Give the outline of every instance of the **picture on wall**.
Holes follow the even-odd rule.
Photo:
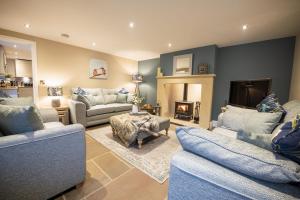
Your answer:
[[[174,56],[173,59],[173,74],[174,76],[178,76],[191,75],[192,73],[192,61],[193,55],[191,54],[186,54],[184,55]]]
[[[108,66],[106,62],[102,60],[96,59],[92,59],[90,60],[89,73],[89,77],[95,79],[107,79],[108,75]]]

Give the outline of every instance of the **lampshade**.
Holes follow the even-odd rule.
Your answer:
[[[132,76],[132,82],[138,83],[143,81],[143,76],[140,74],[135,74],[133,75]]]
[[[63,92],[62,87],[48,87],[47,90],[48,96],[62,96],[63,94]]]

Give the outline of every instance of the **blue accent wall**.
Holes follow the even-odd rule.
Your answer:
[[[220,109],[224,104],[225,100],[228,101],[229,95],[230,81],[235,80],[242,80],[257,79],[272,78],[272,89],[277,95],[282,104],[288,101],[289,95],[291,76],[293,64],[293,58],[295,42],[295,37],[288,37],[286,38],[276,39],[252,43],[219,48],[215,45],[208,46],[173,52],[160,55],[160,58],[142,61],[138,62],[139,68],[139,72],[144,75],[144,81],[140,86],[140,91],[146,98],[146,102],[154,105],[156,102],[156,74],[157,66],[161,67],[162,71],[165,76],[171,76],[173,72],[173,56],[193,53],[193,75],[197,70],[197,66],[202,63],[207,63],[209,66],[209,73],[215,73],[216,75],[214,86],[213,106],[212,115],[212,119],[217,119],[218,114],[222,111]]]
[[[211,45],[209,46],[201,47],[173,52],[160,55],[160,63],[163,75],[165,76],[169,76],[173,75],[173,57],[175,56],[187,54],[193,53],[193,59],[192,74],[197,74],[199,64],[208,64],[209,68],[209,73],[214,73],[216,64],[216,56],[217,46],[215,45]]]
[[[276,39],[252,43],[226,47],[220,48],[218,49],[216,70],[216,75],[213,102],[213,111],[212,115],[213,119],[217,119],[217,117],[220,112],[220,108],[224,105],[224,100],[228,101],[229,97],[230,81],[235,80],[242,80],[257,79],[272,78],[272,89],[277,95],[282,104],[287,102],[289,97],[290,84],[293,64],[293,60],[295,41],[295,37],[289,37],[287,38]]]
[[[160,64],[160,59],[158,58],[154,58],[156,59],[152,59],[138,62],[138,72],[144,76],[143,82],[140,84],[140,88],[139,86],[141,96],[145,97],[145,103],[149,103],[153,105],[156,105],[156,95],[157,83],[156,78],[157,68]]]

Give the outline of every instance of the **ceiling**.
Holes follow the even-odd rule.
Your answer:
[[[24,33],[107,53],[136,60],[143,60],[158,57],[161,53],[214,44],[221,46],[225,46],[295,35],[300,33],[300,0],[125,0],[18,0],[0,0],[0,27],[6,29]],[[243,24],[248,24],[248,29],[244,32],[242,28]],[[69,38],[60,37],[62,33],[70,34]],[[32,25],[29,29],[24,28],[25,23]],[[134,28],[129,27],[129,22],[134,22]],[[168,47],[168,43],[172,43],[172,47]],[[96,46],[91,45],[95,42]]]
[[[0,39],[0,45],[3,46],[4,50],[6,54],[7,58],[14,59],[23,59],[30,60],[32,59],[31,54],[31,45],[29,44],[27,44],[12,42]]]

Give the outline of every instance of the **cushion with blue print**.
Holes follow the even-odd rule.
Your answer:
[[[281,129],[281,131],[273,138],[272,143],[272,147],[274,151],[283,155],[299,163],[300,163],[300,114],[297,114],[295,118],[290,121],[285,123]]]

